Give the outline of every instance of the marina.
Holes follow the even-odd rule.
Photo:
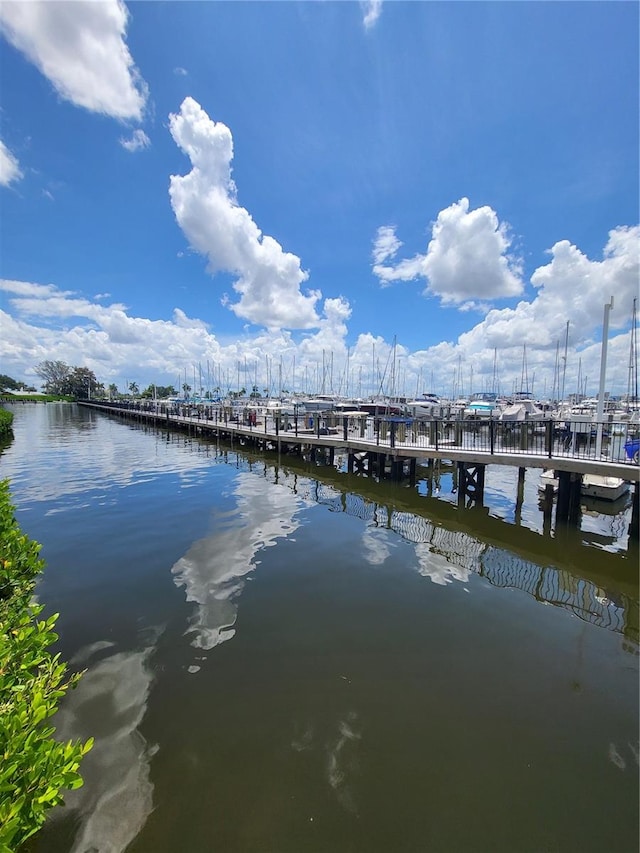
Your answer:
[[[459,505],[482,505],[486,464],[514,466],[519,469],[518,501],[527,468],[554,469],[556,473],[546,492],[547,514],[551,514],[553,497],[557,495],[555,522],[577,523],[580,495],[614,500],[633,487],[633,510],[629,534],[638,540],[640,467],[637,461],[638,446],[636,426],[626,421],[592,424],[588,434],[582,422],[573,421],[569,428],[550,419],[518,422],[486,420],[471,423],[460,418],[453,420],[408,419],[392,415],[370,415],[368,411],[348,411],[316,409],[302,415],[294,410],[262,410],[260,421],[250,406],[243,407],[122,402],[118,403],[96,402],[83,404],[111,414],[204,435],[208,434],[260,448],[275,449],[280,453],[306,455],[313,461],[320,452],[332,465],[337,451],[346,456],[346,470],[399,481],[406,477],[415,486],[417,460],[451,460],[457,467]],[[608,489],[616,481],[617,493],[610,498]]]
[[[638,853],[640,820],[640,403],[638,329],[640,254],[637,67],[640,3],[194,3],[79,0],[76,4],[0,3],[2,66],[0,440],[0,853]]]
[[[600,850],[633,851],[637,840],[638,598],[637,555],[629,539],[630,497],[600,513],[581,500],[581,525],[548,526],[538,504],[537,478],[528,474],[521,485],[517,467],[487,464],[483,506],[458,506],[458,466],[446,460],[417,461],[416,484],[348,472],[346,454],[290,455],[219,434],[104,413],[86,405],[13,405],[15,438],[0,454],[2,474],[10,478],[20,526],[40,543],[46,566],[37,597],[59,616],[59,650],[72,667],[88,669],[54,721],[60,737],[97,737],[83,767],[84,787],[72,792],[28,847],[29,853],[77,853],[87,849],[163,853],[178,849],[264,851],[413,851],[429,841],[438,853],[479,851]],[[619,815],[614,828],[599,820],[602,808]],[[496,796],[514,818],[507,822],[493,807]],[[452,797],[465,820],[453,821]],[[523,500],[512,502],[520,484]]]

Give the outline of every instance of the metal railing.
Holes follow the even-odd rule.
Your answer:
[[[259,433],[269,437],[284,440],[289,436],[298,439],[308,436],[333,438],[336,445],[343,441],[351,446],[359,444],[397,450],[405,449],[443,452],[449,449],[480,452],[492,455],[544,456],[550,459],[574,458],[594,461],[637,464],[640,453],[639,426],[627,421],[605,422],[601,424],[601,439],[598,453],[598,424],[588,420],[567,422],[552,420],[510,422],[493,419],[469,419],[433,420],[364,415],[356,416],[317,411],[305,416],[278,413],[256,416],[252,408],[238,409],[222,405],[165,405],[151,401],[137,402],[105,402],[100,405],[169,421],[185,422]]]

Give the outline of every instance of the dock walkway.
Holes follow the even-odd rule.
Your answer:
[[[600,452],[597,456],[597,436],[584,430],[564,433],[554,421],[510,423],[491,421],[472,423],[461,421],[430,421],[376,417],[359,417],[314,413],[313,426],[308,417],[269,416],[254,423],[236,421],[230,417],[229,409],[221,406],[206,406],[197,410],[186,407],[171,408],[152,403],[146,405],[93,401],[83,401],[81,405],[127,418],[190,431],[196,434],[210,435],[287,452],[306,449],[339,450],[358,460],[364,456],[384,456],[397,462],[421,459],[443,460],[470,465],[504,465],[517,467],[550,468],[560,472],[617,477],[636,484],[640,482],[640,466],[626,455],[624,445],[633,436],[628,423],[608,423],[604,425]]]

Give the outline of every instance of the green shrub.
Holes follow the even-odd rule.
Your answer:
[[[56,711],[59,701],[69,687],[74,687],[82,674],[75,674],[65,680],[66,664],[47,650],[58,639],[53,630],[58,614],[40,620],[43,607],[33,602],[33,591],[37,577],[44,567],[44,561],[39,558],[40,545],[23,534],[14,519],[14,507],[10,504],[9,483],[0,480],[0,853],[14,851],[41,827],[49,810],[63,801],[62,792],[83,785],[78,770],[81,758],[91,747],[93,741],[60,743],[53,738],[55,729],[48,721]]]
[[[4,438],[10,436],[12,432],[13,417],[13,413],[1,407],[0,408],[0,438]]]
[[[37,394],[24,395],[6,392],[0,395],[0,402],[14,403],[19,402],[28,402],[32,403],[43,402],[74,402],[76,398],[71,395]]]

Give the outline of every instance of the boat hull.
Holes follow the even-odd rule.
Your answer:
[[[619,478],[589,474],[585,474],[582,481],[581,496],[596,500],[613,502],[618,500],[629,492],[629,482]],[[544,494],[547,486],[552,486],[555,495],[558,488],[558,480],[553,471],[543,471],[538,487],[539,493]]]

